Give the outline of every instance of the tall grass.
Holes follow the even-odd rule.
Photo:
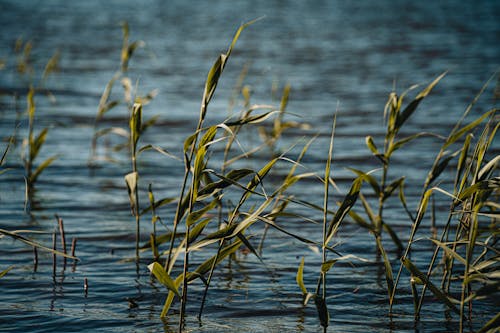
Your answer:
[[[391,92],[382,114],[386,128],[382,142],[370,136],[365,138],[367,148],[380,164],[378,169],[365,171],[354,166],[350,169],[355,175],[347,193],[340,193],[342,201],[333,200],[332,188],[337,188],[332,176],[337,115],[333,118],[324,167],[319,173],[309,171],[303,161],[315,137],[305,141],[297,157],[289,157],[298,143],[284,150],[279,144],[287,128],[307,128],[306,124],[284,120],[291,91],[290,85],[285,86],[278,106],[251,103],[249,89],[240,81],[237,86],[244,96],[244,105],[240,114],[217,124],[208,125],[209,107],[230,57],[242,32],[255,21],[240,25],[226,51],[218,56],[207,75],[196,126],[184,141],[182,149],[184,170],[177,197],[156,199],[150,183],[148,191],[149,205],[141,198],[139,160],[141,152],[153,150],[168,156],[173,156],[162,148],[140,142],[143,132],[154,123],[154,118],[143,122],[143,108],[155,95],[138,96],[128,72],[131,56],[143,43],[139,41],[129,43],[129,25],[123,24],[123,40],[119,69],[107,84],[101,97],[95,121],[89,165],[94,167],[101,158],[98,153],[98,139],[109,134],[118,134],[125,139],[112,149],[127,150],[131,169],[124,177],[136,226],[136,257],[138,265],[141,235],[141,216],[150,212],[154,231],[143,248],[152,248],[152,261],[147,268],[168,292],[159,317],[178,316],[178,332],[186,330],[190,284],[201,283],[203,288],[198,315],[200,322],[215,277],[224,261],[232,259],[237,251],[242,249],[264,262],[267,232],[272,228],[304,244],[321,248],[321,261],[316,270],[318,275],[312,287],[303,277],[308,269],[304,256],[297,269],[296,280],[305,307],[311,299],[315,305],[319,324],[326,333],[331,324],[331,287],[328,278],[339,261],[365,259],[339,253],[333,240],[342,232],[342,224],[353,222],[373,233],[375,247],[384,268],[388,302],[391,313],[409,293],[401,290],[401,280],[407,278],[414,305],[415,323],[420,319],[427,290],[457,316],[461,333],[474,323],[474,304],[493,298],[498,291],[498,198],[500,186],[499,169],[500,157],[490,154],[499,126],[497,108],[488,110],[470,122],[464,123],[483,91],[474,100],[446,138],[425,131],[402,138],[402,129],[446,74],[442,73],[406,103],[414,87],[402,93]],[[405,196],[405,174],[394,175],[394,155],[408,144],[424,136],[431,136],[443,142],[423,183],[421,195],[414,211]],[[32,188],[42,171],[51,164],[55,157],[36,163],[48,131],[47,127],[35,134],[35,87],[27,92],[28,135],[24,145],[27,188]],[[289,194],[290,189],[305,178],[312,178],[323,190],[322,204],[315,204]],[[399,201],[410,225],[407,236],[394,229],[386,211],[389,200]],[[292,227],[284,227],[278,222],[283,216],[317,222],[318,240]],[[445,200],[450,207],[444,222],[440,213],[431,217],[435,231],[429,236],[422,228],[437,200]],[[237,138],[244,128],[259,133],[264,142],[247,152],[242,149]],[[0,229],[0,235],[10,237],[31,246],[70,258],[74,257],[37,243],[15,231]],[[32,73],[29,58],[32,45],[19,43],[18,71]],[[254,169],[238,167],[236,162],[262,152],[266,146],[271,154]],[[123,126],[109,127],[104,123],[107,113],[120,105],[125,109]],[[417,241],[428,241],[432,250],[426,263],[417,260],[413,247]],[[156,209],[171,202],[175,204],[174,217],[162,219]],[[268,177],[280,163],[290,168],[274,183],[268,182]],[[441,175],[452,170],[455,175],[451,191],[440,184]],[[482,332],[498,329],[500,314],[495,314],[483,325]],[[386,236],[391,239],[398,252],[394,259],[387,250]],[[119,80],[123,86],[123,96],[115,99],[112,90]],[[56,67],[57,56],[47,64],[44,76]],[[12,143],[12,138],[4,150],[0,163],[2,168]],[[169,221],[165,234],[157,229],[156,222]],[[293,204],[301,208],[300,216],[288,210]],[[170,311],[174,302],[179,302],[177,313]],[[13,268],[8,267],[0,272],[0,278]],[[397,274],[393,272],[398,258],[400,262]],[[243,151],[234,154],[235,146]],[[0,168],[0,176],[7,170]]]

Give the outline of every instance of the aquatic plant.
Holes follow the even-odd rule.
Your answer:
[[[392,154],[417,138],[433,134],[422,132],[402,138],[398,135],[402,127],[415,111],[421,102],[445,75],[444,72],[424,89],[403,109],[403,102],[410,89],[399,96],[394,92],[390,93],[388,101],[384,110],[384,118],[386,122],[386,132],[381,151],[371,136],[366,137],[366,144],[370,151],[381,163],[382,174],[379,181],[370,173],[366,173],[351,167],[351,170],[369,184],[378,203],[378,207],[375,211],[363,192],[359,195],[366,218],[353,211],[349,212],[351,217],[359,226],[367,229],[374,235],[377,249],[383,260],[390,305],[393,301],[394,287],[394,281],[391,262],[383,245],[382,234],[385,230],[401,252],[403,248],[402,242],[383,215],[385,205],[387,200],[392,197],[395,192],[399,192],[399,200],[412,220],[412,216],[408,209],[404,191],[405,175],[389,181],[389,172]]]
[[[27,108],[29,124],[28,137],[23,142],[24,151],[26,151],[22,158],[25,166],[25,177],[27,192],[27,201],[31,206],[34,186],[39,176],[58,156],[54,155],[46,159],[35,167],[35,161],[45,141],[49,129],[47,127],[43,129],[36,135],[34,130],[35,124],[35,105],[34,98],[35,90],[31,86],[27,96]]]
[[[127,22],[122,22],[122,28],[123,38],[120,59],[120,68],[107,83],[102,94],[100,99],[96,116],[94,122],[94,130],[88,163],[90,167],[96,166],[99,160],[109,161],[113,162],[115,160],[108,153],[104,156],[100,156],[98,152],[98,140],[103,137],[113,134],[124,139],[124,141],[111,147],[111,151],[119,151],[125,149],[131,149],[130,143],[132,134],[126,126],[120,126],[104,127],[100,124],[105,121],[105,116],[111,111],[123,104],[127,112],[124,118],[129,120],[132,115],[135,102],[144,106],[151,102],[157,94],[157,90],[153,90],[143,96],[138,95],[137,84],[134,90],[132,81],[128,74],[129,63],[135,51],[146,44],[140,40],[132,42],[129,41],[129,27]],[[120,98],[114,98],[112,92],[117,82],[121,82],[123,96]],[[154,124],[157,117],[153,117],[141,123],[141,131]]]
[[[498,288],[498,279],[494,277],[498,269],[498,252],[495,248],[498,227],[497,202],[500,186],[498,174],[499,156],[488,157],[488,151],[495,138],[499,125],[496,107],[490,109],[468,124],[463,125],[464,120],[486,88],[487,83],[466,110],[445,140],[425,180],[422,194],[406,248],[401,261],[401,265],[395,283],[397,287],[404,266],[409,273],[415,305],[415,319],[419,320],[427,289],[460,317],[460,332],[464,331],[466,321],[472,324],[472,307],[473,301],[491,297],[491,292]],[[450,209],[440,237],[428,238],[434,243],[435,249],[425,274],[410,259],[411,250],[418,230],[424,218],[430,201],[437,193],[451,198]],[[458,155],[456,174],[453,184],[453,192],[449,192],[434,183],[437,178]],[[443,253],[441,286],[431,280],[439,253]],[[500,314],[496,314],[480,331],[484,332],[498,325]],[[474,136],[474,129],[487,120],[483,130],[477,141],[475,147],[471,149]],[[465,137],[463,143],[455,152],[449,153],[448,149]],[[459,300],[454,295],[454,290],[461,290]],[[454,220],[456,224],[454,236],[452,234],[452,227]],[[464,313],[467,305],[469,309],[469,314]],[[419,295],[417,285],[422,285]],[[397,294],[394,289],[392,298]]]

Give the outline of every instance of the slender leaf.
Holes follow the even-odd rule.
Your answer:
[[[169,290],[173,292],[180,298],[180,294],[178,290],[178,286],[176,286],[176,284],[165,270],[163,266],[156,262],[151,263],[153,264],[148,265],[148,268],[153,275],[158,279],[158,281],[168,288]]]
[[[426,275],[419,270],[412,262],[409,258],[402,258],[403,264],[408,270],[412,274],[423,282],[436,297],[444,303],[451,309],[458,314],[460,314],[460,310],[454,305],[448,296],[447,296],[428,279]]]
[[[391,196],[395,189],[396,190],[397,188],[401,188],[401,187],[405,180],[405,178],[404,176],[394,181],[390,184],[384,189],[383,197],[382,201],[384,201]]]
[[[496,331],[500,325],[500,312],[498,312],[495,316],[486,323],[478,332],[479,333],[491,332],[492,333]]]
[[[477,126],[481,123],[488,117],[497,112],[497,109],[493,109],[483,114],[478,118],[469,124],[456,131],[452,133],[446,141],[442,148],[443,150],[445,149],[452,144],[462,137],[463,135],[468,133]]]
[[[233,243],[223,248],[218,255],[213,256],[201,264],[196,268],[194,272],[188,273],[187,278],[188,282],[195,280],[197,278],[202,276],[210,270],[215,260],[215,265],[219,264],[223,260],[228,256],[233,253],[237,251],[243,243],[241,240],[238,240]]]
[[[53,156],[47,159],[39,165],[31,175],[30,180],[31,183],[35,183],[37,179],[43,170],[47,168],[52,162],[58,158],[57,154],[56,156]]]
[[[20,235],[15,232],[9,231],[4,229],[0,229],[0,234],[2,234],[6,236],[8,236],[16,240],[18,240],[30,246],[32,246],[57,255],[72,259],[79,260],[78,258],[64,253],[45,246],[30,239]]]
[[[474,194],[486,191],[492,191],[497,189],[500,188],[500,177],[495,177],[495,178],[484,180],[476,183],[463,190],[459,195],[459,199],[464,200],[470,196]]]
[[[303,273],[305,261],[304,257],[303,256],[299,265],[296,277],[296,281],[304,296],[308,294],[308,292],[303,280]]]
[[[390,304],[392,304],[393,300],[392,296],[394,292],[394,281],[391,264],[386,252],[382,244],[381,237],[377,235],[376,239],[377,247],[383,259],[384,263],[385,271],[385,275]]]
[[[13,265],[11,266],[6,269],[2,271],[0,271],[0,278],[2,278],[4,276],[11,270],[16,266]]]
[[[371,174],[367,173],[364,172],[354,168],[350,168],[350,166],[348,169],[355,173],[357,175],[363,177],[364,180],[368,182],[373,189],[376,196],[378,197],[380,194],[380,187],[378,183],[374,177]]]
[[[421,101],[428,95],[435,86],[446,74],[446,72],[439,76],[430,84],[416,96],[416,97],[402,112],[398,114],[396,121],[395,128],[399,129],[404,123],[414,112],[418,106]]]
[[[218,203],[219,201],[218,199],[214,199],[213,201],[199,210],[190,213],[187,217],[186,222],[186,226],[191,226],[195,223],[201,218],[209,211],[213,209]]]
[[[354,181],[349,192],[345,197],[340,207],[337,211],[329,225],[326,239],[325,244],[326,246],[330,241],[334,235],[339,225],[342,221],[346,215],[355,203],[357,199],[362,185],[363,177],[357,177]]]

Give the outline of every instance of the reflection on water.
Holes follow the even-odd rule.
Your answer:
[[[51,255],[40,253],[36,272],[32,264],[32,250],[5,238],[0,241],[0,270],[15,264],[15,268],[0,280],[0,330],[48,332],[56,331],[124,331],[151,332],[177,330],[176,317],[164,322],[158,319],[166,292],[162,286],[149,278],[149,252],[138,266],[132,261],[135,226],[131,218],[123,177],[128,171],[127,154],[112,154],[120,163],[106,163],[92,172],[87,167],[94,120],[103,88],[119,67],[121,43],[120,21],[129,21],[132,40],[145,40],[146,47],[136,51],[128,73],[142,94],[157,88],[160,93],[146,109],[147,115],[159,115],[158,124],[146,133],[143,141],[157,144],[180,157],[183,140],[194,128],[206,74],[216,56],[225,49],[239,23],[265,15],[264,19],[247,29],[240,38],[209,111],[209,122],[214,123],[228,117],[228,103],[242,67],[249,65],[245,84],[251,86],[253,103],[278,103],[271,88],[292,84],[288,118],[312,124],[313,131],[292,130],[283,138],[282,149],[294,143],[303,135],[321,133],[302,163],[317,172],[323,170],[331,118],[339,103],[334,158],[334,177],[344,191],[353,177],[346,167],[368,170],[378,166],[365,147],[364,136],[383,136],[382,113],[388,93],[394,85],[399,92],[416,83],[425,84],[444,71],[450,71],[405,129],[408,135],[422,130],[445,135],[490,75],[499,68],[500,3],[495,1],[375,1],[371,2],[321,1],[215,1],[205,2],[148,0],[142,1],[0,1],[0,59],[4,59],[6,68],[0,72],[0,131],[2,140],[9,136],[19,121],[18,136],[21,141],[27,126],[22,117],[29,76],[20,77],[13,69],[17,61],[12,50],[18,36],[33,41],[32,66],[40,69],[57,48],[61,53],[60,69],[43,84],[55,98],[55,102],[41,91],[37,97],[37,128],[51,127],[39,160],[56,153],[60,156],[39,179],[33,216],[24,213],[24,184],[20,140],[8,155],[7,166],[13,169],[0,176],[0,228],[44,231],[32,237],[48,245],[56,225],[54,213],[64,218],[67,238],[78,237],[77,254],[81,261],[62,270],[61,258],[54,276]],[[203,286],[194,284],[190,293],[188,327],[198,332],[250,332],[319,331],[314,305],[303,307],[295,276],[301,256],[306,255],[305,283],[314,287],[321,258],[305,246],[271,230],[263,257],[265,267],[254,256],[241,253],[215,275],[201,327],[195,318]],[[372,235],[350,224],[340,233],[341,251],[365,257],[370,263],[334,266],[329,283],[331,325],[336,331],[355,332],[423,331],[456,331],[456,321],[447,321],[446,309],[440,304],[424,310],[421,323],[414,327],[411,295],[403,295],[395,317],[389,318],[382,264],[376,254]],[[394,156],[395,174],[407,174],[407,200],[415,206],[423,179],[438,147],[435,139],[427,138]],[[182,163],[149,153],[141,166],[144,185],[152,181],[158,197],[176,196],[183,170]],[[306,200],[322,204],[322,186],[306,181],[296,191]],[[308,237],[318,237],[322,230],[292,218],[283,223]],[[401,208],[395,205],[387,217],[405,238],[409,222],[401,217]],[[121,110],[107,117],[108,126],[123,126]],[[491,106],[491,90],[477,106],[473,115]],[[174,210],[169,206],[159,211],[166,222],[171,220]],[[143,221],[144,236],[151,232],[147,217]],[[246,137],[241,144],[251,146],[258,139]],[[268,156],[262,156],[251,168],[261,165]],[[492,152],[498,154],[500,149],[496,141]],[[388,244],[391,257],[398,255]],[[88,280],[88,292],[84,291],[84,279]],[[281,174],[290,166],[284,165]]]

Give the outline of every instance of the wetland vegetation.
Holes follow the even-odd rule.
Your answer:
[[[128,208],[121,199],[114,208],[131,215],[128,223],[135,224],[135,241],[126,235],[128,244],[119,261],[135,264],[138,279],[149,279],[151,287],[146,296],[128,300],[130,309],[156,305],[151,320],[163,319],[166,330],[191,331],[196,322],[211,321],[209,307],[216,307],[222,294],[231,294],[232,265],[271,277],[278,273],[266,261],[282,243],[295,248],[286,249],[281,269],[287,268],[288,281],[293,276],[293,290],[287,290],[287,302],[310,318],[301,330],[336,331],[331,319],[338,315],[331,309],[341,296],[333,278],[338,268],[352,272],[361,270],[358,276],[383,286],[387,311],[385,321],[392,322],[405,315],[415,327],[439,311],[443,321],[460,332],[494,332],[500,325],[498,308],[499,276],[499,157],[496,145],[499,117],[495,104],[498,96],[484,96],[499,82],[497,72],[475,96],[447,134],[422,131],[405,131],[425,101],[430,100],[426,107],[431,109],[434,90],[447,75],[438,73],[425,84],[402,91],[389,91],[386,105],[381,105],[379,114],[384,123],[385,134],[365,137],[366,151],[373,163],[353,163],[349,168],[350,175],[338,180],[335,175],[337,120],[343,116],[332,100],[330,133],[316,133],[314,125],[288,111],[289,100],[293,98],[293,83],[283,85],[274,104],[254,102],[251,87],[244,84],[247,73],[244,67],[234,89],[239,109],[220,122],[220,116],[212,117],[212,100],[238,45],[238,39],[256,22],[252,21],[239,27],[225,52],[219,55],[208,72],[201,98],[198,118],[190,133],[185,133],[180,154],[151,138],[160,131],[170,131],[158,116],[150,116],[157,90],[141,95],[141,80],[129,76],[129,61],[145,44],[141,41],[129,42],[129,25],[123,24],[123,42],[119,69],[102,90],[88,145],[88,178],[97,177],[104,183],[107,172],[121,173],[121,184],[112,183],[129,196]],[[57,69],[59,54],[49,58],[40,80],[35,82],[36,72],[30,65],[31,44],[19,42],[18,75],[29,75],[30,84],[18,92],[3,93],[2,112],[16,112],[16,124],[9,134],[3,133],[0,182],[6,182],[7,176],[24,167],[25,214],[35,219],[44,213],[45,186],[37,186],[39,181],[51,182],[59,173],[49,171],[62,152],[48,151],[44,144],[52,134],[46,121],[35,113],[37,99],[57,98],[57,93],[44,86],[44,79]],[[82,244],[74,251],[80,228],[73,232],[73,248],[68,255],[62,219],[56,214],[58,232],[36,228],[32,230],[2,227],[0,246],[20,251],[18,243],[33,252],[36,273],[39,264],[38,249],[53,255],[52,272],[54,282],[61,275],[56,257],[74,260],[73,272],[78,272],[80,248],[89,261]],[[407,178],[416,178],[397,165],[400,151],[420,150],[419,140],[433,140],[431,167],[421,181],[417,202],[407,200]],[[0,284],[17,270],[15,277],[31,274],[26,263],[6,266],[0,262]],[[86,279],[92,268],[74,278],[87,298],[95,287]],[[375,254],[375,258],[360,251],[348,251],[358,246],[352,232],[370,235],[362,244]],[[475,108],[480,99],[493,99],[491,108],[478,112]],[[322,160],[310,166],[311,149],[321,149]],[[279,288],[280,281],[272,279],[259,290]],[[104,225],[112,216],[101,217],[97,211],[94,217]],[[74,193],[68,200],[79,206],[80,194]],[[165,183],[164,169],[176,175]],[[139,273],[147,267],[151,274],[145,278]],[[357,292],[355,283],[348,288],[353,295]],[[83,232],[84,244],[93,240]],[[325,144],[313,146],[320,137]],[[282,139],[293,132],[292,141]],[[61,237],[61,246],[56,245],[57,234]],[[58,213],[63,217],[67,213],[62,207]],[[48,235],[52,235],[52,245],[47,245]],[[254,257],[242,265],[242,258]],[[227,290],[220,281],[229,281]],[[287,257],[286,252],[293,253],[293,259]],[[115,270],[111,261],[107,268]]]

